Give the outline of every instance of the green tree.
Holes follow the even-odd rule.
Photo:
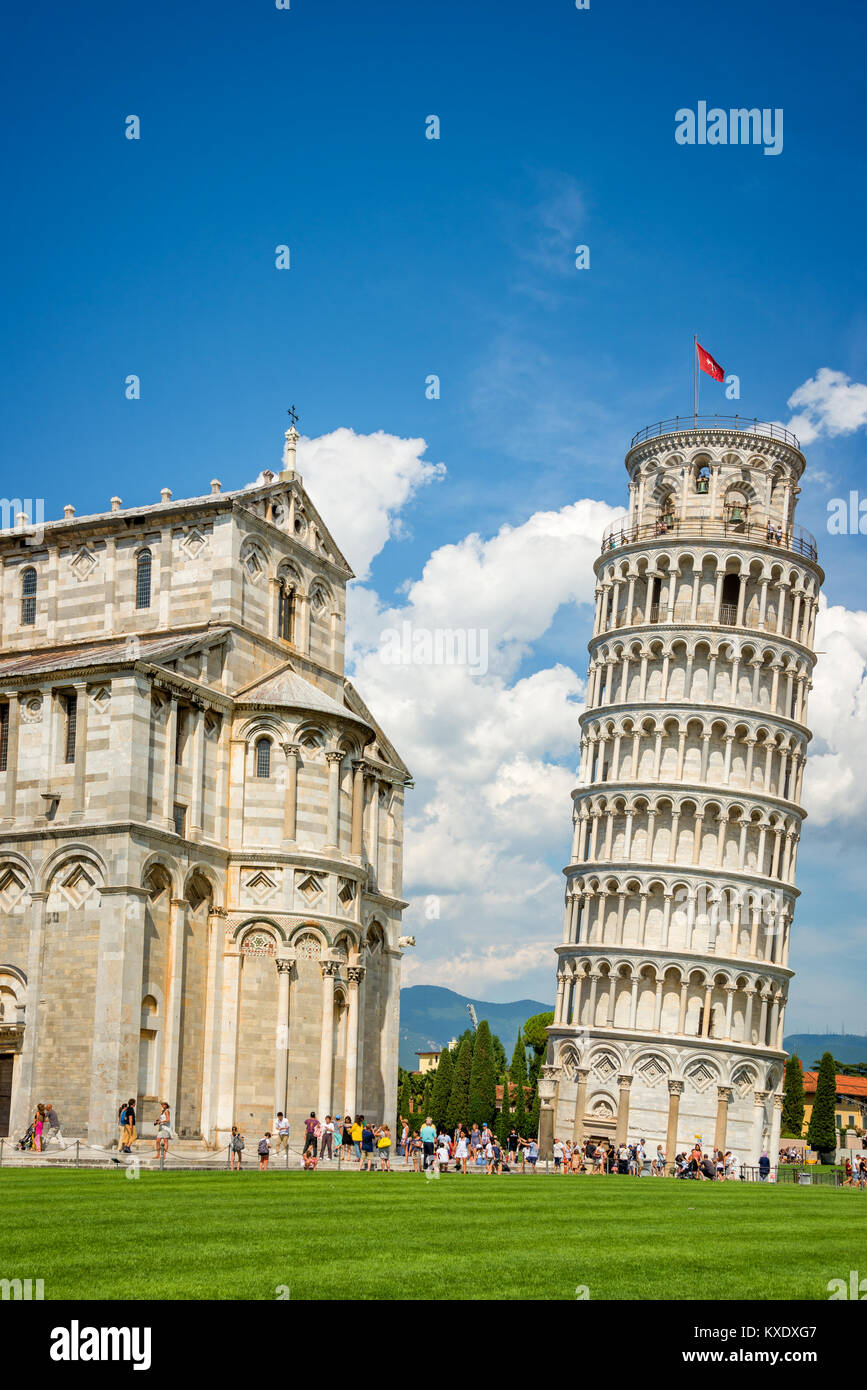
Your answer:
[[[432,1093],[431,1106],[431,1115],[438,1130],[445,1127],[447,1119],[454,1073],[454,1066],[451,1052],[448,1047],[444,1047],[440,1055]]]
[[[512,1123],[521,1137],[527,1137],[526,1089],[527,1085],[527,1070],[526,1047],[521,1033],[519,1033],[514,1049],[510,1071],[511,1080],[515,1088],[514,1103],[514,1112],[512,1118]]]
[[[477,1123],[480,1127],[486,1123],[494,1123],[496,1116],[496,1075],[491,1031],[487,1020],[482,1020],[479,1024],[476,1033],[471,1069],[467,1118],[470,1124]]]
[[[835,1115],[836,1089],[836,1071],[835,1060],[829,1051],[822,1056],[819,1066],[817,1085],[807,1137],[810,1147],[822,1154],[836,1149],[837,1141]]]
[[[465,1036],[459,1046],[454,1064],[454,1073],[446,1120],[446,1129],[453,1134],[458,1125],[467,1122],[469,1103],[470,1080],[473,1056],[469,1039]]]
[[[800,1138],[802,1134],[804,1114],[804,1092],[802,1067],[799,1058],[794,1053],[786,1063],[783,1106],[781,1124],[781,1136]]]
[[[430,1072],[426,1074],[424,1081],[421,1107],[420,1112],[422,1120],[431,1114],[433,1086],[434,1084],[434,1074]]]
[[[403,1081],[399,1091],[398,1106],[398,1118],[404,1118],[411,1123],[412,1116],[411,1112],[412,1090],[409,1074],[405,1072],[403,1077]]]
[[[492,1042],[495,1074],[497,1078],[502,1078],[506,1073],[508,1069],[508,1063],[504,1047],[498,1035],[491,1034]]]

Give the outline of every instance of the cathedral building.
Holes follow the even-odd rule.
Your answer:
[[[789,945],[796,900],[796,859],[804,814],[800,798],[808,743],[807,702],[815,660],[814,637],[822,578],[814,539],[793,520],[805,461],[795,436],[778,426],[717,418],[711,424],[676,419],[636,435],[626,457],[630,511],[601,538],[586,704],[581,720],[579,784],[573,794],[573,840],[567,876],[565,926],[558,954],[556,1010],[542,1083],[542,1138],[646,1139],[651,1154],[662,1143],[669,1161],[700,1138],[704,1146],[730,1149],[751,1164],[766,1150],[775,1162],[781,1122],[784,1019],[790,983]]]
[[[47,523],[37,531],[0,532],[0,816],[0,1135],[25,1131],[37,1101],[53,1100],[66,1132],[103,1146],[116,1140],[118,1105],[137,1095],[140,1132],[147,1134],[160,1100],[169,1102],[178,1135],[222,1146],[236,1123],[250,1142],[271,1127],[277,1110],[289,1114],[296,1143],[305,1113],[358,1113],[394,1125],[397,1075],[401,938],[403,807],[409,771],[344,673],[346,585],[352,573],[295,471],[296,430],[287,430],[283,472],[266,474],[252,487],[179,501],[165,488],[156,504],[127,509],[114,497],[107,512]]]

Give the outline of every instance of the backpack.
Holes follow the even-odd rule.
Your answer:
[[[261,1156],[267,1156],[270,1152],[270,1146],[268,1140],[262,1137],[258,1144],[258,1154]]]

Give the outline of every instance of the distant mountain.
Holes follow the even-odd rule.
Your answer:
[[[493,1033],[497,1033],[510,1059],[520,1029],[529,1016],[552,1009],[553,1005],[530,999],[498,1004],[472,999],[441,987],[421,985],[403,988],[400,993],[400,1040],[399,1057],[400,1065],[407,1069],[415,1069],[419,1063],[415,1052],[443,1048],[454,1036],[460,1036],[471,1023],[467,1005],[473,1003],[479,1020],[487,1019]]]
[[[829,1051],[840,1063],[852,1063],[867,1062],[867,1036],[844,1034],[793,1034],[784,1038],[784,1050],[790,1054],[796,1053],[800,1059],[804,1070],[812,1069],[812,1063],[820,1058],[824,1052]]]

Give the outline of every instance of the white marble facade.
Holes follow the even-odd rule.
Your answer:
[[[579,784],[573,794],[573,841],[566,877],[565,926],[558,954],[556,1010],[543,1086],[543,1141],[552,1137],[644,1138],[653,1149],[662,1142],[670,1160],[700,1134],[703,1145],[730,1148],[749,1164],[777,1149],[782,1101],[784,1015],[790,980],[789,943],[796,898],[795,869],[802,822],[801,789],[808,743],[807,700],[815,660],[813,645],[822,574],[814,540],[793,521],[805,461],[795,438],[776,426],[694,426],[691,421],[654,427],[635,438],[627,456],[630,513],[606,532],[595,568],[597,582],[586,708],[581,717]]]
[[[55,1101],[67,1132],[111,1143],[119,1102],[136,1094],[145,1126],[165,1098],[181,1135],[221,1145],[234,1122],[253,1135],[270,1126],[277,1109],[289,1114],[296,1134],[306,1112],[363,1112],[394,1124],[397,1072],[403,819],[407,769],[344,672],[345,587],[352,574],[294,468],[296,432],[288,431],[283,472],[265,474],[254,488],[175,501],[167,488],[158,503],[77,518],[72,509],[34,533],[0,533],[0,1132],[22,1133],[38,1099]]]

